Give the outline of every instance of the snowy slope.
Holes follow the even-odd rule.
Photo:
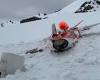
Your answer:
[[[32,22],[24,24],[12,25],[13,26],[9,25],[8,27],[0,28],[0,44],[18,43],[19,42],[28,42],[32,41],[31,42],[35,40],[36,41],[40,39],[41,40],[45,38],[46,37],[50,36],[51,32],[51,26],[53,23],[58,24],[59,21],[64,20],[68,22],[68,23],[71,27],[78,23],[79,21],[84,20],[84,22],[82,24],[83,26],[86,25],[93,23],[100,22],[99,18],[100,19],[99,13],[100,15],[100,9],[99,7],[98,11],[95,12],[83,14],[74,14],[72,13],[76,11],[77,10],[73,8],[77,8],[78,9],[82,3],[82,1],[83,1],[84,4],[85,0],[79,0],[77,1],[76,1],[69,6],[60,11],[60,12],[52,14],[47,16],[48,18],[44,20]],[[75,10],[73,11],[69,12],[71,11],[69,10]],[[74,6],[77,4],[77,7]],[[98,17],[98,18],[95,17],[99,16]],[[79,17],[82,16],[84,17]],[[97,13],[98,12],[98,15]]]
[[[1,44],[15,43],[15,44],[4,45],[0,45],[0,52],[11,52],[15,54],[23,55],[25,58],[25,66],[27,69],[27,71],[26,72],[22,72],[18,71],[14,74],[13,75],[9,75],[5,78],[1,78],[0,80],[43,80],[100,80],[100,44],[99,46],[100,36],[98,35],[96,35],[88,37],[84,37],[80,39],[79,40],[75,47],[68,51],[57,54],[55,53],[51,53],[50,50],[52,49],[50,41],[46,38],[49,36],[50,36],[51,30],[51,25],[52,23],[56,23],[56,25],[59,21],[64,20],[68,22],[71,27],[81,20],[85,20],[84,21],[79,27],[83,27],[82,26],[100,22],[100,15],[99,17],[100,12],[100,8],[99,7],[98,11],[89,13],[82,14],[76,14],[72,12],[75,12],[76,8],[78,9],[83,2],[87,0],[79,0],[73,3],[69,6],[65,8],[61,11],[60,12],[49,15],[48,14],[49,19],[23,24],[20,25],[20,24],[13,26],[9,26],[2,29],[0,29],[0,42]],[[25,54],[26,51],[31,49],[36,48],[36,47],[44,49],[44,51],[40,53],[40,52],[33,54]],[[100,25],[94,27],[90,30],[87,33],[100,32]],[[73,6],[76,5],[77,5],[77,7]],[[21,43],[16,43],[19,42]]]
[[[49,15],[49,18],[48,18],[44,20],[33,22],[28,23],[24,24],[20,24],[9,26],[2,28],[0,28],[0,44],[6,44],[13,43],[24,42],[28,42],[40,39],[42,40],[44,38],[50,36],[51,32],[51,25],[54,23],[58,24],[59,21],[63,20],[67,21],[70,26],[73,26],[79,22],[79,21],[84,20],[84,22],[79,26],[84,25],[82,26],[87,25],[93,23],[100,22],[99,17],[100,17],[99,14],[100,14],[99,10],[97,15],[96,12],[84,14],[74,14],[66,11],[64,12],[60,12],[56,14]],[[95,17],[99,16],[98,17],[98,18]],[[79,17],[82,16],[84,17]]]

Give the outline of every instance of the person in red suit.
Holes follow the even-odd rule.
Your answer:
[[[70,28],[68,24],[64,21],[60,21],[62,22],[59,22],[58,26],[60,30],[61,31],[57,32],[55,24],[52,25],[52,34],[51,38],[53,45],[53,46],[55,49],[61,51],[59,50],[64,50],[69,48],[73,48],[71,47],[75,46],[75,43],[78,42],[79,36],[79,32],[77,27],[73,28],[75,27],[71,28]]]

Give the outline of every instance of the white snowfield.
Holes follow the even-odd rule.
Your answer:
[[[78,26],[80,27],[100,22],[100,8],[95,12],[81,13],[74,14],[73,11],[77,10],[75,9],[81,6],[77,4],[82,4],[82,2],[88,1],[86,0],[78,0],[62,10],[63,11],[49,15],[48,14],[48,19],[43,20],[39,21],[22,24],[19,24],[15,26],[8,26],[4,28],[0,28],[0,52],[9,52],[20,55],[25,57],[25,66],[27,70],[26,72],[17,71],[15,74],[6,76],[6,78],[0,78],[0,80],[44,80],[100,80],[100,35],[93,35],[86,37],[80,38],[78,43],[77,43],[75,47],[65,52],[59,53],[52,53],[50,50],[52,49],[50,41],[47,39],[46,38],[50,36],[51,32],[51,27],[52,23],[56,23],[56,25],[59,21],[64,20],[68,22],[71,27],[78,23],[79,21],[83,20],[85,21]],[[25,54],[26,51],[34,48],[41,48],[45,51],[32,54]],[[83,32],[85,33],[100,33],[100,25],[99,25],[92,28],[88,31]]]

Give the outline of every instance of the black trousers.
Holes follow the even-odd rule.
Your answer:
[[[54,40],[52,41],[53,45],[53,48],[59,51],[63,50],[68,47],[68,43],[69,44],[67,40],[63,39],[61,40],[63,41],[62,44],[56,44],[56,41],[58,40]]]

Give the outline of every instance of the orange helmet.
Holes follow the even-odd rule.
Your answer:
[[[61,21],[59,24],[59,28],[62,30],[68,29],[69,28],[68,24],[64,21]]]

